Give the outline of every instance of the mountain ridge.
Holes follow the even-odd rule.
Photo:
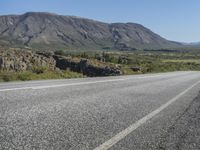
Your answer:
[[[55,49],[103,49],[124,50],[147,49],[159,49],[164,48],[177,47],[182,44],[175,42],[167,40],[140,24],[136,23],[107,23],[90,19],[73,16],[58,15],[54,13],[44,12],[28,12],[21,15],[6,15],[0,16],[0,45],[14,45],[30,47],[36,48]]]

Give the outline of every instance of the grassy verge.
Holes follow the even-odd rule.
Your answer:
[[[60,79],[77,78],[84,77],[83,74],[78,73],[69,71],[46,71],[42,73],[36,73],[28,71],[24,72],[0,72],[0,82],[18,81],[25,81],[32,80],[49,79]]]

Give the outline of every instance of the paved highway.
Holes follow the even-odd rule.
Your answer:
[[[141,75],[94,78],[75,79],[65,80],[55,80],[3,83],[0,84],[0,150],[10,149],[23,150],[38,150],[42,149],[47,150],[120,150],[171,149],[200,149],[200,98],[199,94],[200,88],[200,72],[174,72],[168,73]]]

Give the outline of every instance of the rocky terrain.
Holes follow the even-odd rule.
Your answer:
[[[44,53],[35,53],[30,51],[24,50],[9,49],[9,50],[0,49],[0,72],[6,71],[13,72],[33,71],[39,72],[38,68],[44,67],[45,69],[52,70],[68,70],[81,73],[88,76],[103,76],[118,75],[122,74],[119,67],[115,65],[110,64],[101,62],[96,60],[91,60],[79,58],[74,58]]]
[[[65,16],[48,13],[35,12],[30,12],[22,15],[12,15],[0,16],[0,45],[9,46],[31,47],[43,49],[49,49],[53,50],[62,48],[65,49],[100,49],[127,50],[144,49],[161,48],[176,47],[182,44],[170,41],[169,41],[152,32],[152,31],[139,24],[131,23],[110,23],[110,24],[92,20],[88,19],[70,16]]]
[[[5,50],[1,49],[0,52],[0,70],[3,71],[15,71],[17,72],[22,71],[33,70],[35,66],[36,67],[46,67],[52,70],[55,70],[56,62],[53,58],[52,56],[45,55],[41,55],[34,53],[30,51],[22,50],[14,50],[16,49]]]
[[[70,57],[56,56],[54,56],[54,57],[56,61],[56,67],[61,68],[59,69],[65,70],[70,69],[71,71],[80,72],[88,76],[94,77],[95,76],[108,76],[112,75],[113,76],[117,75],[121,75],[122,73],[120,69],[117,65],[105,63],[96,60],[80,59],[74,58],[76,59],[74,59]]]

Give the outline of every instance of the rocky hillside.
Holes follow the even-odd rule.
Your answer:
[[[180,45],[179,43],[172,42],[165,39],[154,33],[150,30],[146,28],[141,25],[133,23],[112,23],[110,24],[83,18],[69,16],[65,16],[48,13],[36,13],[30,12],[22,15],[14,15],[0,16],[0,45],[8,45],[39,48],[52,50],[60,48],[71,49],[109,49],[126,50],[159,48],[176,47]]]

